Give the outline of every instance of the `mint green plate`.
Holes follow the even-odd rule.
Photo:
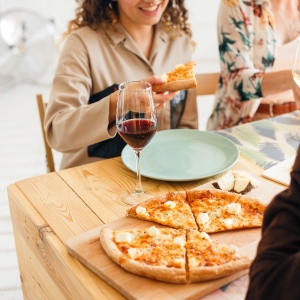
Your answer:
[[[158,131],[151,141],[141,152],[141,174],[146,177],[160,180],[173,181],[187,181],[200,179],[212,176],[220,173],[230,168],[236,163],[239,156],[239,151],[235,144],[228,139],[215,133],[201,131],[189,129],[173,129],[173,130]],[[127,145],[123,150],[121,155],[124,165],[132,171],[136,172],[136,162],[133,149]]]

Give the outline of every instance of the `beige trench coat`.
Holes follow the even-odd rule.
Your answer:
[[[192,59],[192,47],[188,37],[184,36],[171,40],[165,32],[156,29],[153,46],[149,60],[140,52],[135,43],[122,26],[118,24],[118,31],[100,29],[96,31],[92,30],[88,27],[84,27],[73,32],[66,41],[62,50],[54,78],[49,101],[45,118],[45,127],[47,139],[52,148],[63,153],[61,169],[93,162],[104,158],[98,157],[89,157],[87,149],[89,145],[115,137],[116,133],[116,126],[109,128],[108,116],[110,99],[109,95],[94,103],[89,105],[89,98],[115,84],[119,84],[125,81],[143,79],[154,74],[160,75],[173,69],[177,64],[186,62]],[[185,108],[178,128],[187,128],[198,129],[198,119],[196,99],[196,91],[189,89]],[[158,113],[159,124],[164,126],[159,125],[159,130],[170,128],[170,107],[166,105],[166,107]]]

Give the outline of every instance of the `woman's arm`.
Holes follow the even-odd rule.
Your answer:
[[[217,27],[218,31],[219,51],[221,70],[221,74],[223,83],[226,87],[228,97],[237,98],[243,101],[261,97],[261,82],[266,68],[270,67],[273,61],[272,48],[269,50],[267,41],[265,40],[263,46],[260,47],[260,53],[255,53],[257,40],[262,36],[264,40],[268,37],[266,28],[255,25],[260,21],[257,16],[254,16],[253,9],[250,3],[246,4],[241,0],[235,5],[224,4],[225,1],[221,1],[218,16],[218,22]],[[262,62],[263,56],[269,57],[264,63]]]
[[[299,148],[294,167],[291,173],[291,182],[289,188],[277,195],[270,204],[266,210],[264,216],[262,237],[258,247],[257,254],[250,270],[250,281],[246,298],[250,300],[277,299],[299,299],[300,293],[300,287],[299,283],[300,273],[300,196],[300,146]]]
[[[177,92],[166,92],[164,93],[153,93],[153,99],[157,110],[158,110],[164,107],[164,105],[175,97]],[[109,117],[109,121],[110,123],[115,121],[116,117],[116,112],[118,97],[118,90],[110,95],[110,100]],[[144,80],[148,82],[153,85],[154,84],[160,84],[165,82],[162,78],[157,75],[153,75],[153,76],[143,79],[139,80]]]
[[[49,101],[45,118],[45,129],[48,141],[51,147],[61,152],[70,152],[96,143],[114,137],[116,133],[116,129],[110,125],[116,120],[117,91],[90,105],[89,100],[92,92],[93,86],[89,53],[81,38],[76,35],[71,35],[68,39],[61,53],[56,73],[53,82]],[[154,100],[159,109],[166,102],[175,97],[176,93],[157,94],[154,94]],[[164,81],[156,75],[145,79],[152,83],[163,83]],[[106,89],[105,82],[98,85],[104,89]]]

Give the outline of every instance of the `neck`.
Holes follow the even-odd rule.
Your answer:
[[[129,24],[125,24],[121,22],[124,27],[126,30],[131,36],[136,43],[140,50],[145,56],[148,60],[151,50],[154,33],[154,26],[147,25],[143,25]]]

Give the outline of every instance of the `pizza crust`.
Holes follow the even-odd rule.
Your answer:
[[[119,265],[125,269],[130,272],[137,275],[143,276],[157,280],[172,283],[187,283],[186,271],[185,269],[173,268],[168,268],[163,266],[159,266],[143,265],[131,259],[130,259]]]
[[[119,250],[116,245],[113,241],[113,230],[110,228],[105,226],[101,228],[100,233],[100,242],[102,246],[102,247],[108,256],[116,263],[120,265],[120,261],[122,261],[122,258],[123,255]],[[126,259],[125,256],[123,259]]]
[[[167,81],[165,83],[161,84],[152,85],[152,91],[155,92],[164,92],[168,91],[172,92],[176,91],[185,90],[197,87],[197,83],[194,72],[194,68],[196,64],[194,61],[190,61],[184,64],[177,65],[175,69],[167,74],[163,74],[161,77],[166,79]]]
[[[185,90],[197,87],[197,83],[196,78],[192,78],[194,79],[179,80],[170,82],[168,82],[161,84],[152,85],[152,91],[155,92],[164,92],[168,91],[172,92],[176,91]]]
[[[225,264],[218,266],[203,267],[191,268],[189,270],[189,277],[188,282],[193,283],[210,280],[219,278],[231,275],[239,271],[245,270],[249,268],[251,264],[251,260],[247,257],[243,257],[238,260],[229,262]]]

